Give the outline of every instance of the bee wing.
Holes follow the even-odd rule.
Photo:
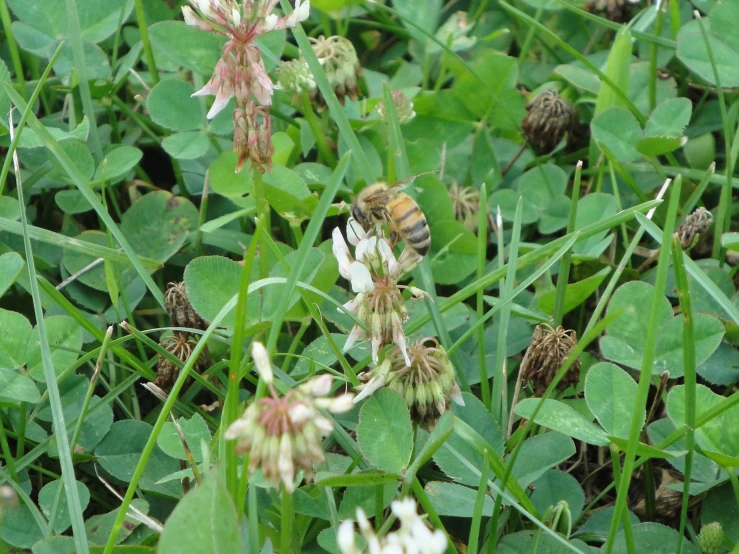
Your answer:
[[[406,188],[410,186],[417,178],[421,176],[438,172],[438,169],[433,171],[424,172],[417,174],[413,175],[405,179],[396,182],[388,187],[388,190],[398,191]]]

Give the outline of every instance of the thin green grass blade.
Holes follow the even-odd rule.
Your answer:
[[[375,183],[377,178],[367,158],[352,129],[349,121],[330,84],[322,67],[313,51],[307,36],[299,23],[291,30],[296,40],[301,53],[304,57],[315,79],[316,83],[328,106],[331,115],[338,127],[342,138],[346,141],[363,178],[367,184]],[[281,5],[286,14],[291,11],[289,1],[281,0]]]
[[[56,158],[85,198],[93,207],[97,214],[116,239],[128,256],[130,261],[157,302],[163,307],[164,303],[163,294],[144,267],[136,254],[97,196],[93,191],[85,178],[67,154],[35,115],[31,114],[28,121],[30,126],[42,141],[46,147]],[[12,87],[4,83],[5,90],[16,107],[23,112],[28,106]]]
[[[351,153],[347,152],[341,159],[333,173],[331,179],[326,185],[318,204],[310,220],[297,252],[296,259],[290,270],[281,299],[274,316],[267,343],[267,350],[272,355],[276,346],[283,318],[288,309],[293,290],[300,274],[306,262],[309,253],[321,231],[325,218],[338,190],[342,183],[351,158]]]
[[[496,363],[491,392],[491,412],[504,430],[507,426],[507,400],[506,396],[508,379],[506,366],[507,362],[507,332],[510,320],[511,308],[508,299],[512,299],[517,267],[523,205],[523,197],[520,197],[515,212],[511,240],[508,249],[507,273],[500,295],[501,303],[499,304],[501,313],[496,352]],[[504,256],[505,249],[503,244],[498,244],[499,256]]]
[[[489,455],[487,449],[483,453],[483,460],[482,469],[471,522],[469,536],[467,544],[469,554],[477,554],[479,538],[483,513],[484,501],[487,495],[487,487],[489,463],[488,459]]]
[[[692,276],[700,286],[704,288],[709,294],[727,313],[735,323],[739,324],[739,309],[718,287],[692,259],[685,253],[683,253],[683,262],[686,268],[688,274]],[[662,237],[657,226],[652,222],[641,217],[636,218],[650,235],[661,245],[662,243]]]
[[[684,484],[678,537],[677,554],[681,554],[690,495],[689,488],[691,480],[694,445],[694,434],[696,410],[696,364],[694,320],[688,282],[683,261],[683,252],[679,237],[672,237],[672,257],[678,297],[683,315],[683,359],[684,367],[686,446],[688,450],[685,458],[684,477]]]
[[[486,262],[488,239],[488,232],[487,228],[488,220],[487,195],[487,188],[485,183],[483,182],[480,189],[480,196],[478,217],[477,244],[477,268],[476,277],[478,280],[483,278]],[[490,391],[486,360],[486,350],[484,338],[484,327],[480,324],[477,329],[478,363],[479,367],[482,402],[486,407],[490,408]],[[477,321],[481,321],[483,317],[484,305],[484,291],[477,291],[476,300]]]
[[[725,146],[725,153],[727,166],[726,171],[726,181],[722,187],[719,202],[715,227],[715,233],[718,238],[728,230],[731,218],[731,202],[733,165],[731,140],[733,135],[731,129],[726,107],[724,93],[721,83],[720,74],[717,67],[712,47],[703,21],[699,11],[695,9],[694,13],[699,25],[715,80],[722,122]],[[712,257],[718,259],[722,265],[726,254],[720,240],[714,240],[712,253]]]
[[[581,16],[586,19],[593,21],[604,27],[617,31],[621,29],[623,25],[609,20],[592,13],[588,12],[565,0],[553,0],[568,10]],[[634,37],[645,42],[653,44],[675,51],[677,48],[677,43],[673,40],[636,30],[632,28],[631,31]]]
[[[639,243],[646,230],[643,223],[633,237],[615,271],[611,277],[607,286],[600,298],[597,305],[592,314],[584,332],[584,335],[593,328],[609,300],[624,270],[636,247]],[[657,199],[661,200],[665,193],[671,181],[667,180],[658,193]],[[644,220],[649,221],[656,211],[656,207],[649,211]],[[637,219],[641,222],[639,218],[641,214],[637,214]]]
[[[107,261],[121,263],[130,263],[129,257],[122,252],[111,248],[62,235],[42,228],[28,225],[28,234],[31,239],[98,258],[102,258]],[[0,230],[9,232],[19,236],[23,236],[23,227],[21,223],[0,216]],[[144,267],[154,270],[158,269],[163,265],[153,259],[141,257],[140,261]]]
[[[649,316],[649,321],[638,385],[636,401],[632,418],[628,444],[626,449],[621,482],[618,488],[617,498],[606,544],[605,554],[611,554],[621,518],[626,506],[628,491],[633,473],[637,447],[641,431],[639,414],[645,410],[651,381],[652,369],[656,356],[657,336],[660,330],[657,324],[658,308],[664,295],[667,279],[667,274],[670,257],[670,248],[661,248],[656,274],[653,300]],[[673,233],[679,201],[682,177],[678,177],[672,187],[663,236],[669,240]]]
[[[549,528],[528,510],[517,502],[518,501],[505,490],[500,488],[496,482],[488,479],[487,484],[496,494],[498,498],[504,500],[524,517],[530,521],[543,532],[548,534],[570,551],[580,554],[587,554],[570,543],[560,535]],[[447,443],[443,446],[452,454],[468,469],[477,475],[481,475],[481,471],[471,463],[455,449]]]
[[[36,323],[38,329],[43,369],[49,397],[52,415],[53,429],[57,439],[62,476],[76,548],[80,554],[88,554],[89,550],[83,516],[83,512],[76,484],[76,478],[69,447],[69,438],[66,431],[65,418],[55,372],[52,362],[50,346],[46,330],[40,292],[36,272],[32,246],[30,236],[24,231],[24,248]],[[13,155],[13,161],[19,185],[16,189],[20,206],[25,206],[23,186],[20,180],[20,167],[16,151]],[[28,225],[26,210],[21,208],[21,222],[25,230]],[[15,133],[11,116],[9,123],[11,137]]]
[[[40,78],[29,100],[28,105],[25,109],[19,110],[22,114],[17,126],[17,130],[14,137],[11,141],[8,151],[6,153],[2,168],[0,171],[0,195],[2,195],[9,171],[11,166],[13,153],[15,152],[28,119],[33,113],[33,108],[54,65],[63,51],[63,42],[58,45],[56,50],[50,59],[48,64]],[[11,86],[11,83],[3,82],[3,86]]]
[[[596,222],[577,231],[577,242],[628,221],[637,213],[649,210],[659,205],[662,200],[652,200],[627,209],[601,221]],[[442,313],[475,294],[480,290],[484,290],[505,276],[506,270],[505,266],[491,272],[481,279],[477,279],[440,303],[438,310]],[[519,270],[545,259],[573,237],[571,233],[547,243],[517,258],[517,265]],[[408,335],[412,334],[430,321],[431,317],[427,314],[423,314],[408,324],[406,331]]]
[[[680,223],[692,212],[700,198],[701,198],[715,171],[715,162],[713,162],[706,171],[699,184],[682,207],[681,210],[682,215],[678,221]],[[735,144],[739,144],[738,140]]]
[[[79,92],[84,112],[90,122],[90,140],[95,161],[99,164],[103,159],[102,145],[97,127],[94,107],[92,101],[87,73],[87,65],[83,45],[83,40],[76,0],[66,0],[65,4],[67,15],[67,32],[71,45],[75,66],[74,70],[79,80]]]
[[[465,332],[450,348],[448,352],[453,352],[463,344],[470,336],[483,327],[484,323],[502,308],[509,304],[513,312],[512,301],[543,275],[558,261],[569,252],[573,245],[577,242],[578,235],[577,231],[562,247],[549,257],[545,263],[534,271],[513,290],[510,295],[505,296],[504,300],[498,300],[498,302],[470,327]]]
[[[387,122],[389,138],[389,142],[395,169],[396,180],[402,180],[411,177],[410,168],[404,141],[397,114],[397,110],[387,83],[383,83],[383,90],[385,111]]]
[[[252,265],[258,244],[262,244],[260,235],[264,232],[263,219],[257,219],[257,227],[247,250],[244,254],[243,266],[240,279],[237,304],[235,310],[236,315],[230,354],[227,393],[221,425],[223,429],[227,429],[238,417],[240,373],[243,355],[244,330],[247,313],[247,303],[248,288]],[[243,503],[239,506],[238,501],[238,491],[239,485],[237,459],[234,448],[227,448],[224,433],[219,433],[219,440],[218,447],[224,461],[226,477],[226,485],[237,507],[237,515],[240,520],[244,510]]]
[[[558,276],[553,314],[554,326],[562,324],[563,313],[571,263],[572,254],[569,250],[563,257]],[[575,176],[573,186],[570,211],[567,228],[567,234],[574,233],[576,220],[580,189],[582,170],[582,161],[579,161],[576,167]]]

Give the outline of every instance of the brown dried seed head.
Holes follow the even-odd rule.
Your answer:
[[[195,311],[189,301],[184,281],[179,283],[175,282],[169,283],[164,296],[166,310],[173,326],[203,330],[207,329],[207,324]]]
[[[618,23],[624,23],[630,20],[632,16],[632,10],[633,6],[640,3],[640,0],[586,0],[584,6],[585,10],[592,13],[603,13],[608,20]]]
[[[522,362],[521,368],[522,384],[532,383],[535,396],[542,396],[560,369],[572,350],[577,344],[576,332],[572,330],[566,330],[560,326],[554,329],[547,324],[540,324],[535,328],[532,338],[532,342],[527,351]],[[579,360],[575,360],[557,386],[557,390],[564,390],[570,385],[579,381],[580,364]]]
[[[560,97],[556,90],[548,89],[539,95],[526,105],[527,114],[522,121],[522,128],[528,140],[537,150],[543,154],[551,152],[564,137],[569,132],[573,129],[576,118],[576,114],[572,105],[569,101]]]
[[[709,229],[714,220],[711,212],[702,207],[698,207],[693,213],[686,217],[682,224],[678,227],[677,234],[680,239],[681,243],[683,249],[688,249],[692,246],[696,236],[702,234]]]
[[[165,337],[160,343],[170,354],[184,363],[188,359],[197,343],[197,341],[187,333],[175,331],[172,336]],[[154,384],[165,390],[169,390],[179,374],[180,368],[172,361],[159,353],[157,364],[157,376],[154,381]],[[207,369],[209,356],[203,351],[195,363],[194,369],[199,372]]]

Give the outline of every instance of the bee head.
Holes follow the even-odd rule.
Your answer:
[[[356,201],[352,203],[351,211],[351,215],[364,230],[367,231],[369,226],[369,221],[366,215],[362,211],[359,207]]]

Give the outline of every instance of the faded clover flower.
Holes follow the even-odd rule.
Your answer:
[[[169,282],[164,295],[164,300],[165,308],[170,318],[172,325],[176,327],[182,327],[203,330],[207,329],[207,323],[196,313],[189,300],[186,289],[185,282]]]
[[[164,305],[173,327],[203,330],[207,329],[207,324],[195,311],[188,299],[185,282],[170,282],[164,294]],[[183,363],[187,361],[196,345],[197,341],[193,334],[187,331],[175,330],[172,335],[165,337],[160,341],[160,345],[170,354]],[[157,362],[157,375],[153,383],[162,389],[169,390],[179,374],[179,366],[160,352]],[[201,373],[211,365],[210,354],[207,345],[194,364],[194,370]]]
[[[174,331],[172,335],[164,338],[160,341],[160,345],[164,347],[166,351],[183,363],[187,361],[196,345],[197,341],[187,332]],[[153,383],[164,390],[169,390],[179,374],[180,367],[161,353],[159,353],[157,363],[157,375]],[[206,348],[200,355],[196,361],[193,369],[201,373],[211,365],[210,355]]]
[[[571,132],[575,125],[576,119],[576,114],[572,105],[569,101],[559,96],[558,92],[553,89],[549,89],[540,94],[525,106],[527,113],[522,122],[522,129],[528,140],[537,150],[543,154],[551,152],[559,143],[567,133]]]
[[[532,381],[535,396],[542,396],[571,352],[577,344],[576,332],[572,330],[565,330],[561,325],[554,329],[549,324],[541,323],[535,328],[531,342],[522,361],[520,370],[522,385]],[[571,384],[575,383],[579,380],[580,364],[579,360],[575,360],[558,384],[557,389],[564,390]]]
[[[293,389],[281,398],[272,385],[273,378],[269,356],[261,343],[253,343],[252,356],[258,371],[269,389],[269,395],[252,402],[240,418],[231,424],[224,435],[227,440],[238,439],[235,449],[237,454],[249,453],[248,471],[250,475],[259,467],[266,482],[276,487],[281,481],[288,492],[293,492],[297,469],[302,469],[307,479],[313,476],[313,466],[325,462],[325,455],[320,438],[333,430],[332,422],[319,413],[321,408],[333,413],[346,412],[353,407],[353,394],[347,393],[334,398],[327,398],[334,378],[329,373],[318,376]]]
[[[347,235],[356,246],[354,260],[339,228],[333,230],[333,253],[338,262],[340,275],[351,282],[352,290],[358,295],[344,306],[347,310],[355,315],[369,330],[357,324],[352,328],[344,346],[344,351],[348,351],[357,341],[370,339],[371,343],[373,362],[378,363],[380,349],[391,342],[397,345],[404,357],[406,363],[410,364],[406,348],[406,338],[402,324],[409,318],[405,303],[398,280],[418,263],[422,258],[407,247],[397,260],[388,240],[381,234],[365,233],[354,220],[350,219],[347,226]],[[415,298],[422,298],[424,293],[415,287],[408,287]]]
[[[316,90],[316,83],[314,77],[309,68],[304,58],[286,61],[282,61],[277,71],[278,77],[278,85],[280,89],[294,94],[311,93]]]
[[[427,337],[411,344],[407,349],[408,362],[398,346],[391,348],[385,360],[377,367],[359,375],[360,379],[368,382],[356,388],[362,392],[353,399],[355,403],[369,396],[384,385],[404,398],[413,418],[418,422],[427,424],[432,427],[442,414],[449,410],[451,400],[460,405],[464,405],[461,391],[455,379],[455,370],[444,349],[434,337]]]
[[[310,37],[312,48],[327,77],[330,84],[338,98],[342,101],[345,96],[356,98],[358,90],[358,78],[361,73],[360,63],[355,49],[351,41],[341,36],[335,36],[327,37],[321,36],[317,38]],[[313,93],[314,100],[326,103],[319,90],[315,89]]]
[[[337,544],[341,554],[361,554],[366,551],[372,554],[443,554],[447,549],[447,537],[440,529],[431,530],[423,517],[418,515],[416,501],[411,498],[406,498],[392,502],[391,511],[400,521],[400,528],[382,537],[377,536],[362,508],[357,508],[356,517],[359,530],[367,545],[367,549],[363,550],[357,546],[354,521],[344,520],[339,526],[337,533]]]
[[[676,232],[680,239],[681,245],[683,249],[688,249],[692,247],[696,236],[703,234],[709,229],[713,222],[713,217],[710,211],[702,207],[698,207],[694,212],[687,216],[685,220],[681,223]]]
[[[412,100],[405,95],[406,94],[399,90],[395,90],[390,92],[396,111],[399,123],[404,124],[412,120],[415,116],[414,106]],[[384,99],[377,104],[376,108],[380,117],[384,121],[386,121],[386,109]]]
[[[190,5],[181,8],[187,25],[203,31],[214,32],[228,38],[211,78],[203,88],[192,95],[215,95],[215,100],[207,116],[211,120],[235,97],[237,106],[233,113],[234,125],[234,150],[238,153],[237,172],[242,169],[248,158],[258,170],[270,169],[273,150],[271,142],[271,121],[269,113],[274,86],[268,75],[255,39],[271,31],[295,27],[297,23],[307,19],[310,9],[309,0],[296,0],[294,9],[290,14],[280,17],[272,13],[279,0],[243,0],[243,12],[236,0],[190,0]]]
[[[448,193],[451,199],[455,214],[455,219],[473,232],[477,229],[478,223],[478,214],[479,210],[480,194],[479,190],[472,186],[459,186],[455,180],[450,187]]]
[[[640,3],[641,0],[586,0],[584,6],[585,10],[592,13],[603,13],[608,20],[618,23],[623,23],[629,21],[632,15],[632,7]]]

